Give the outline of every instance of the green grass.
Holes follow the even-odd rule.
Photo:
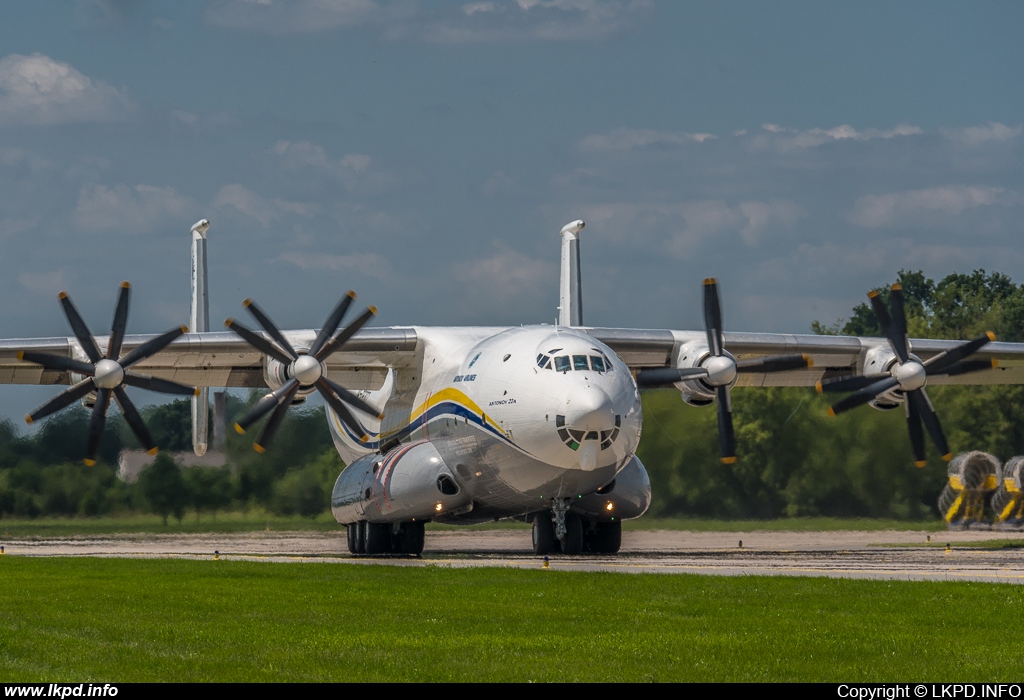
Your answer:
[[[831,579],[590,573],[533,570],[168,560],[0,558],[0,682],[215,681],[944,681],[1019,681],[1024,650],[1010,641],[1024,600],[1024,586],[966,582],[894,582]]]
[[[198,517],[190,511],[180,524],[172,518],[164,525],[160,517],[152,514],[127,514],[94,518],[80,517],[46,517],[31,519],[0,518],[0,536],[12,538],[49,537],[57,536],[150,533],[166,534],[189,533],[221,533],[271,531],[337,531],[340,527],[328,511],[314,518],[276,516],[260,510],[219,513],[215,519],[208,514]],[[771,520],[718,520],[695,518],[642,518],[624,522],[625,530],[670,530],[715,532],[788,531],[913,530],[934,532],[947,530],[942,520],[910,521],[879,519],[798,518]],[[529,524],[516,521],[500,521],[471,526],[480,529],[529,529]],[[430,524],[429,528],[439,530],[465,529],[465,526]]]

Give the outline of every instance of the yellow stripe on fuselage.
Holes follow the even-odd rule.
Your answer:
[[[486,423],[505,436],[505,431],[484,413],[480,407],[460,390],[450,387],[433,394],[411,413],[410,424],[414,423],[426,412],[440,403],[451,402],[459,404],[482,417]]]

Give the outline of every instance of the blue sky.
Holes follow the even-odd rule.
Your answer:
[[[834,321],[904,267],[935,277],[978,268],[1001,271],[1024,283],[1022,147],[1024,54],[1024,4],[1007,2],[701,2],[554,0],[431,2],[372,0],[217,0],[210,2],[81,2],[0,4],[0,284],[2,337],[66,335],[56,293],[67,289],[96,333],[107,333],[119,281],[135,285],[129,332],[157,332],[188,320],[189,225],[203,216],[210,219],[211,314],[214,320],[240,314],[242,299],[252,295],[285,328],[316,327],[347,288],[380,308],[379,325],[550,323],[557,304],[558,228],[583,217],[584,321],[594,325],[700,328],[700,281],[711,274],[721,280],[726,330],[807,332],[811,320]]]

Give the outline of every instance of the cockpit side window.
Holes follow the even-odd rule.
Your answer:
[[[567,372],[571,369],[569,357],[564,355],[562,356],[557,356],[554,358],[555,370],[559,372]]]
[[[547,355],[542,353],[537,355],[537,365],[542,369],[551,369],[551,358]]]
[[[591,365],[593,370],[599,372],[604,372],[605,368],[603,358],[598,356],[591,356],[590,359]]]

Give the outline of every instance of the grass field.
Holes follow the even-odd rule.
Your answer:
[[[167,560],[39,559],[0,556],[0,681],[863,681],[1020,681],[1024,652],[1013,636],[1024,601],[1024,587],[999,584],[589,573],[531,570]]]
[[[165,526],[159,516],[148,514],[129,514],[91,518],[86,517],[18,519],[0,518],[0,536],[13,538],[130,533],[213,533],[266,531],[336,531],[341,528],[328,511],[315,518],[277,516],[258,510],[219,513],[215,520],[208,514],[198,519],[194,513],[188,513],[180,524],[173,519]],[[942,520],[910,521],[883,519],[796,518],[761,521],[755,520],[715,520],[690,518],[656,519],[651,517],[623,522],[626,530],[734,531],[743,532],[762,530],[787,531],[885,530],[916,530],[933,532],[946,530],[946,524]],[[528,524],[515,521],[502,521],[472,526],[487,529],[506,529],[529,528]],[[451,529],[465,526],[430,524],[430,529]]]

